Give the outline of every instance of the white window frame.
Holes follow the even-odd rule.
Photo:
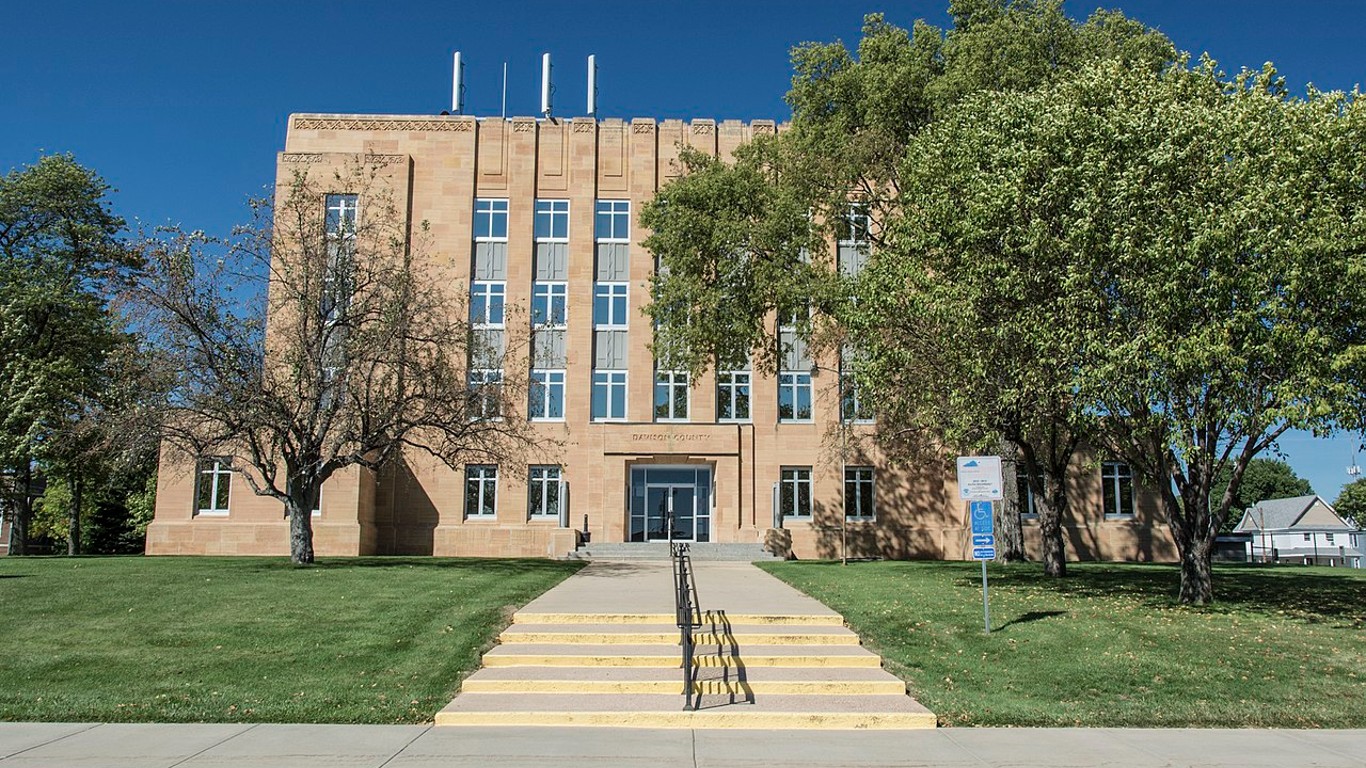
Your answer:
[[[468,371],[468,386],[470,395],[479,412],[471,414],[473,420],[497,421],[502,419],[503,373],[503,369],[485,369],[475,368]]]
[[[495,519],[497,514],[497,500],[498,466],[494,464],[466,464],[465,469],[465,489],[464,510],[466,519]],[[472,496],[471,484],[477,484]],[[492,508],[492,512],[484,512],[486,506]]]
[[[602,415],[591,414],[592,421],[600,422],[625,421],[628,407],[628,393],[629,377],[626,370],[593,370],[592,388],[590,392],[590,410],[596,401],[595,395],[600,386],[604,387],[607,394],[606,401],[606,413]],[[614,410],[613,405],[617,403],[617,398],[612,397],[614,392],[618,392],[620,396],[620,416],[611,415]],[[599,377],[603,377],[604,381],[600,384]]]
[[[594,218],[594,236],[596,242],[606,242],[629,243],[631,226],[631,201],[618,199],[599,199],[595,201]],[[609,216],[611,221],[610,232],[605,237],[599,225],[599,216]],[[625,232],[618,232],[617,224],[621,221],[623,216],[625,223]]]
[[[569,242],[570,213],[570,199],[557,199],[537,198],[535,202],[533,226],[534,242]],[[547,223],[550,231],[548,235],[539,234],[543,221]],[[564,234],[555,234],[556,228],[562,228]]]
[[[717,411],[718,421],[724,423],[749,423],[752,418],[752,391],[753,379],[751,371],[721,371],[716,374],[717,388]],[[738,416],[722,417],[720,403],[725,402],[729,404],[731,413],[735,415],[738,393],[742,388],[745,392],[745,413],[743,417]],[[736,377],[744,377],[744,383],[737,382]],[[721,377],[729,377],[729,381],[723,381]]]
[[[779,423],[809,423],[814,421],[814,390],[811,373],[807,371],[780,371],[778,377],[778,405]],[[784,390],[790,390],[792,397],[792,416],[786,418],[782,414],[782,405]],[[805,417],[798,415],[798,407],[800,400],[798,394],[803,388],[806,392],[806,401],[808,413]]]
[[[564,421],[566,371],[562,369],[533,369],[531,375],[528,416],[533,421],[541,421],[560,422]],[[558,387],[560,415],[551,415],[552,392]],[[535,409],[531,406],[538,401],[536,395],[540,394],[539,402],[542,415],[534,415]]]
[[[791,486],[791,508],[784,508],[780,510],[783,517],[804,520],[812,519],[814,502],[812,492],[812,469],[808,466],[803,467],[793,466],[780,468],[780,477],[781,489],[779,495],[780,503],[784,496],[783,491]],[[804,512],[801,508],[801,490],[805,487],[807,504]]]
[[[476,281],[471,284],[470,295],[470,320],[472,325],[479,328],[501,328],[505,327],[506,311],[506,283],[502,281]],[[492,318],[496,300],[497,316],[496,320]],[[482,312],[476,314],[476,309],[482,305]]]
[[[841,372],[839,377],[840,399],[840,417],[842,422],[848,424],[870,424],[875,422],[875,418],[868,412],[872,409],[862,401],[856,378],[852,372],[846,370]],[[852,402],[852,409],[846,406]]]
[[[845,237],[841,237],[838,241],[838,245],[853,246],[863,246],[868,244],[871,230],[871,216],[867,204],[863,202],[851,202],[844,214]],[[855,237],[860,233],[864,237]]]
[[[567,283],[563,281],[537,281],[533,283],[532,308],[532,327],[548,329],[567,329]],[[539,312],[538,305],[544,303],[545,322],[537,323],[536,318]],[[554,321],[557,305],[559,309],[559,322]]]
[[[528,518],[534,520],[559,519],[564,500],[563,471],[559,465],[531,465],[528,472]],[[552,482],[556,488],[556,508],[552,511],[548,511],[548,491]]]
[[[1103,513],[1105,519],[1118,520],[1133,519],[1136,515],[1136,490],[1134,486],[1132,469],[1125,461],[1104,461],[1101,468]],[[1119,508],[1123,505],[1123,485],[1126,480],[1129,486],[1129,495],[1130,505],[1127,511]],[[1114,505],[1113,510],[1106,500],[1106,489],[1113,493]]]
[[[473,216],[473,239],[477,242],[507,242],[509,226],[509,201],[505,198],[476,198]],[[479,234],[481,217],[486,220],[488,227],[488,234]],[[501,218],[503,235],[495,234],[498,228],[493,224]]]
[[[656,422],[687,422],[690,418],[690,375],[685,371],[656,370],[654,381],[654,418]],[[666,408],[667,416],[660,416],[659,411],[661,404],[661,387],[664,398],[663,404]],[[680,394],[682,416],[678,415],[680,408]]]
[[[1032,486],[1028,483],[1028,474],[1022,461],[1016,461],[1015,478],[1021,518],[1025,520],[1037,520],[1038,516],[1037,500],[1034,494]]]
[[[629,283],[623,282],[594,282],[593,319],[595,329],[610,330],[624,330],[628,328],[629,320]],[[601,293],[605,294],[605,298],[608,303],[607,318],[600,318],[598,310],[598,304]],[[620,307],[620,318],[617,311]]]
[[[875,470],[873,466],[863,465],[859,466],[846,466],[844,470],[844,515],[847,520],[871,521],[876,519],[876,497]],[[856,514],[851,514],[848,503],[850,483],[854,484],[855,498],[861,501],[863,497],[860,492],[863,486],[867,486],[869,510],[859,509]]]
[[[230,513],[231,499],[231,480],[233,472],[227,459],[220,457],[206,457],[197,462],[196,469],[195,498],[195,516],[226,516]],[[202,507],[200,503],[203,486],[206,481],[210,483],[209,494],[210,507]],[[223,506],[218,506],[220,491],[224,491]]]

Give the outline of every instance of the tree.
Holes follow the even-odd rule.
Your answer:
[[[1156,72],[1175,55],[1167,38],[1116,13],[1098,12],[1082,24],[1068,18],[1057,1],[956,0],[949,7],[955,24],[947,33],[920,21],[910,33],[869,15],[855,56],[841,44],[810,43],[793,50],[792,129],[741,148],[730,164],[686,151],[681,158],[687,173],[661,190],[641,216],[653,233],[646,243],[665,266],[652,285],[650,312],[657,324],[656,353],[694,370],[734,364],[753,351],[761,367],[771,369],[778,350],[778,317],[820,348],[849,352],[859,387],[878,407],[877,436],[893,459],[906,459],[933,444],[934,450],[994,450],[1002,436],[1017,449],[1037,489],[1047,572],[1060,576],[1066,568],[1060,525],[1068,503],[1063,476],[1084,433],[1088,414],[1068,390],[1078,349],[1074,342],[1086,309],[1068,305],[1060,277],[1068,268],[1061,252],[1041,254],[1035,264],[1025,242],[993,264],[1009,264],[1014,283],[998,285],[988,266],[917,238],[927,219],[952,220],[957,200],[925,194],[937,180],[906,154],[918,145],[927,158],[938,150],[922,134],[948,119],[972,94],[1030,89],[1067,76],[1098,60],[1116,59],[1137,70]],[[847,239],[852,229],[871,244],[871,265],[860,281],[818,257],[830,240]],[[1000,327],[991,352],[958,344],[987,327]],[[967,271],[981,265],[969,291],[966,274],[951,285],[942,272],[950,267]],[[1018,518],[1007,514],[1004,541],[1021,541]],[[1060,313],[1049,338],[1036,321],[1051,309]],[[961,231],[960,246],[985,233]],[[1009,223],[1013,211],[1003,210],[992,225]],[[976,398],[984,383],[1000,397]],[[919,216],[922,223],[900,227],[901,219]],[[1042,268],[1056,283],[1030,273]],[[916,293],[937,284],[942,290]]]
[[[1236,527],[1241,518],[1241,512],[1262,500],[1288,498],[1313,494],[1313,490],[1308,480],[1299,477],[1290,465],[1278,459],[1254,458],[1248,464],[1237,492],[1233,496],[1229,511],[1220,532],[1229,533]],[[1211,499],[1222,499],[1227,492],[1231,477],[1231,467],[1226,466],[1217,475],[1211,489]]]
[[[1334,503],[1334,507],[1338,514],[1351,524],[1360,528],[1366,526],[1366,478],[1360,478],[1344,486],[1337,499]]]
[[[1077,163],[1105,164],[1111,179],[1087,205],[1108,220],[1109,237],[1085,245],[1108,315],[1092,371],[1113,447],[1157,490],[1181,557],[1181,602],[1203,605],[1213,599],[1211,560],[1214,540],[1229,515],[1252,460],[1291,427],[1322,432],[1342,427],[1360,430],[1363,401],[1363,284],[1360,277],[1366,218],[1366,162],[1347,149],[1366,121],[1366,104],[1351,96],[1312,92],[1304,99],[1290,98],[1272,68],[1227,80],[1207,60],[1194,68],[1176,67],[1157,77],[1115,70],[1099,71],[1077,90],[1055,95],[1096,113],[1106,129],[1092,140],[1078,139]],[[1229,481],[1221,497],[1212,497],[1216,479],[1226,471]],[[1075,163],[1054,172],[1071,173]]]
[[[117,327],[108,302],[137,261],[119,238],[125,223],[109,210],[108,186],[96,173],[77,164],[70,155],[53,155],[0,178],[0,470],[9,475],[15,513],[12,552],[23,555],[28,549],[35,471],[41,462],[50,470],[72,459],[79,430],[73,428],[107,392],[110,360],[126,338]]]
[[[504,397],[517,373],[502,363],[511,342],[499,332],[473,331],[439,260],[425,253],[424,225],[409,222],[393,196],[395,167],[371,156],[347,168],[307,167],[279,186],[274,200],[256,203],[256,220],[222,244],[197,233],[171,231],[144,244],[149,269],[137,292],[175,378],[166,405],[165,432],[169,445],[188,461],[214,457],[241,475],[257,494],[281,500],[289,517],[291,560],[298,565],[314,561],[311,516],[325,480],[346,467],[378,469],[406,450],[425,452],[452,466],[472,456],[485,460],[506,455],[529,440],[525,426]],[[502,378],[466,375],[475,369],[504,371]]]

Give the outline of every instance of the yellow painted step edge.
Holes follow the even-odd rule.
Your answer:
[[[617,614],[595,613],[526,613],[520,612],[514,615],[513,623],[522,624],[662,624],[676,626],[676,617],[672,614]],[[844,626],[843,618],[837,614],[825,615],[726,614],[723,618],[731,624],[802,626]],[[721,615],[705,612],[700,624],[711,625],[719,623]]]
[[[707,711],[649,712],[543,712],[539,711],[509,712],[438,712],[435,717],[436,726],[575,726],[662,728],[823,729],[837,730],[852,729],[887,730],[928,729],[937,727],[933,712],[890,713],[772,713],[712,710]]]
[[[662,633],[582,633],[570,632],[513,632],[500,634],[499,643],[506,644],[546,643],[565,644],[642,645],[657,643],[677,643],[676,634]],[[694,636],[697,643],[705,645],[735,645],[743,651],[746,647],[765,645],[859,645],[859,637],[853,633],[825,635],[748,633],[731,635],[720,635],[709,633],[698,633]]]
[[[592,656],[570,655],[485,655],[483,665],[487,667],[538,667],[543,666],[566,667],[681,667],[680,657],[676,654],[665,656]],[[852,656],[834,655],[829,656],[767,655],[742,654],[741,657],[701,655],[695,657],[695,665],[701,667],[736,667],[738,662],[750,667],[819,668],[877,668],[881,666],[881,658],[873,654]]]
[[[586,694],[681,694],[681,682],[677,680],[626,681],[578,680],[480,680],[471,678],[463,682],[461,693],[510,693],[543,694],[573,693]],[[874,695],[898,695],[906,693],[904,682],[897,680],[863,681],[764,681],[746,682],[710,680],[695,682],[694,691],[701,694],[740,695],[752,694],[775,695],[830,695],[847,696]]]

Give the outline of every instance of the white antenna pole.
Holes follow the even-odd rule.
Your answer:
[[[591,117],[596,117],[597,85],[596,55],[589,55],[587,66],[587,115]]]
[[[507,111],[506,107],[507,85],[507,79],[508,65],[506,61],[503,64],[502,98],[502,110],[501,115],[503,119],[506,119]]]
[[[453,56],[453,79],[452,102],[452,113],[458,115],[462,113],[463,92],[464,88],[463,77],[463,70],[461,53],[457,50]]]
[[[549,118],[552,112],[551,93],[552,89],[551,82],[551,58],[549,53],[544,53],[542,60],[541,97],[541,113],[543,117]]]

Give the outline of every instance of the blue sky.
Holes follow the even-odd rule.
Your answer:
[[[944,26],[947,0],[905,2],[703,1],[403,2],[235,0],[231,2],[89,2],[8,0],[0,16],[11,31],[0,51],[0,172],[32,162],[44,153],[71,152],[114,185],[116,209],[127,218],[152,225],[173,222],[219,234],[246,218],[245,201],[269,184],[290,112],[435,113],[450,106],[450,53],[462,50],[466,66],[466,113],[484,116],[500,113],[503,62],[508,64],[508,115],[533,115],[538,109],[540,53],[550,51],[555,61],[556,115],[581,115],[585,107],[585,58],[598,55],[600,117],[787,118],[783,96],[789,83],[788,49],[805,40],[856,42],[863,13],[878,10],[903,27],[920,17]],[[1184,50],[1210,52],[1229,71],[1273,60],[1296,91],[1310,81],[1322,89],[1349,89],[1366,80],[1366,4],[1355,0],[1202,0],[1133,0],[1105,3],[1066,2],[1074,17],[1105,4],[1164,31]],[[1351,436],[1325,441],[1294,433],[1280,446],[1299,473],[1330,501],[1335,498],[1359,441]]]

